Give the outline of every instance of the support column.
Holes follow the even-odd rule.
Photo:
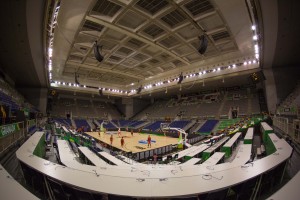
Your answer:
[[[266,79],[264,83],[265,95],[267,101],[268,111],[272,114],[276,114],[276,106],[278,102],[277,96],[277,92],[275,80],[272,68],[267,68],[269,69],[264,69],[263,71]]]

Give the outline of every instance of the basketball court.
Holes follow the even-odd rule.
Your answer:
[[[121,133],[121,137],[118,136],[118,132],[116,131],[112,131],[107,133],[99,132],[87,132],[85,133],[89,135],[109,145],[110,145],[110,138],[112,134],[113,136],[113,141],[112,146],[126,152],[130,152],[135,153],[149,150],[158,148],[169,145],[177,145],[178,143],[178,138],[174,138],[166,136],[159,136],[151,134],[133,133],[132,137],[130,132],[122,131]],[[151,138],[151,147],[148,147],[147,141],[149,134]],[[124,145],[122,149],[121,144],[121,140],[122,136],[124,140]]]

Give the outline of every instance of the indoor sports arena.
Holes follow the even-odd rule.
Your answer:
[[[300,29],[300,1],[293,0],[2,0],[1,5],[2,26],[0,36],[0,199],[7,200],[245,200],[298,200],[300,195],[299,185],[300,181],[300,61]]]

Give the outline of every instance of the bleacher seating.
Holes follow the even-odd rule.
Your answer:
[[[54,120],[63,125],[64,125],[68,127],[72,126],[71,120],[70,119],[56,118]]]
[[[300,104],[300,83],[298,83],[295,89],[281,102],[277,109],[277,114],[284,115],[297,115],[297,111]]]
[[[84,127],[84,131],[88,131],[86,130],[91,128],[90,127],[88,123],[85,119],[75,119],[74,122],[75,120],[76,128],[79,128]]]
[[[111,103],[105,102],[93,101],[85,99],[79,99],[81,98],[76,99],[65,97],[64,97],[57,99],[53,100],[53,102],[51,114],[52,116],[61,117],[65,117],[65,115],[66,111],[72,113],[73,118],[106,118],[110,117],[112,119],[120,119],[121,117],[120,113],[117,110]]]
[[[146,121],[133,121],[133,122],[128,124],[129,127],[131,127],[135,128],[144,123]]]
[[[189,121],[174,121],[169,125],[170,127],[181,128],[182,129],[183,128],[189,123],[191,122]]]
[[[127,127],[129,125],[131,121],[127,120],[119,120],[119,123],[120,127]]]
[[[110,122],[106,124],[104,124],[104,128],[109,129],[113,129],[117,128],[115,125]]]
[[[155,122],[143,128],[143,129],[153,131],[155,131],[160,128],[160,124],[164,122],[165,121],[155,121]]]
[[[73,126],[72,125],[71,119],[64,119],[64,120],[69,126]]]
[[[227,128],[232,125],[236,123],[241,119],[237,118],[235,119],[231,119],[221,120],[218,126],[218,130],[221,130]]]
[[[203,125],[197,132],[204,133],[210,133],[214,128],[219,121],[217,120],[207,120]]]
[[[9,106],[12,111],[17,110],[19,110],[20,106],[12,99],[13,98],[4,93],[0,91],[0,102],[3,104]]]

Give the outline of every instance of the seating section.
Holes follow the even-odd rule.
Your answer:
[[[93,101],[85,99],[75,99],[63,97],[63,98],[53,100],[51,112],[51,115],[57,117],[65,117],[67,113],[71,113],[73,118],[106,118],[117,119],[122,118],[120,114],[117,110],[112,104],[107,102]]]
[[[165,121],[155,121],[155,122],[143,128],[143,129],[147,129],[151,131],[155,131],[160,128],[160,124],[164,122]]]
[[[218,92],[207,94],[193,94],[189,96],[184,96],[179,99],[173,98],[167,101],[165,100],[159,100],[136,115],[134,119],[138,120],[142,119],[155,120],[161,120],[162,118],[169,117],[173,119],[177,117],[192,118],[196,118],[207,119],[216,118],[220,116],[223,118],[228,118],[230,115],[230,108],[237,108],[239,116],[244,116],[252,114],[260,113],[260,108],[259,104],[258,97],[255,90],[246,90],[244,89],[235,91],[222,93]]]
[[[238,118],[234,119],[231,119],[221,120],[218,126],[218,130],[222,130],[227,128],[231,126],[240,121],[240,119]]]
[[[222,109],[220,113],[221,116],[226,116],[227,119],[229,115],[230,117],[231,115],[231,109],[233,108],[238,110],[238,116],[243,116],[252,114],[256,113],[260,113],[260,109],[257,95],[256,95],[255,91],[240,90],[236,91],[228,92],[225,99],[224,100]]]
[[[24,110],[25,115],[28,119],[29,118],[36,115],[34,114],[40,111],[35,107],[29,103],[25,101],[24,97],[16,90],[3,80],[0,77],[0,105],[2,106],[5,111],[6,115],[5,119],[2,119],[2,113],[0,116],[0,125],[5,122],[5,124],[15,122],[15,118],[12,116],[15,116],[15,112],[21,110],[19,109]]]
[[[207,120],[203,125],[197,132],[204,133],[210,133],[214,128],[219,121],[217,120]]]
[[[83,130],[86,131],[91,128],[88,123],[85,119],[75,119],[74,122],[75,120],[76,128],[82,128],[83,126]]]
[[[68,127],[72,126],[71,120],[69,119],[59,118],[55,118],[55,122],[56,121],[59,123],[64,125]]]
[[[183,128],[189,123],[191,122],[189,121],[174,121],[169,125],[170,127],[181,128],[182,129]]]
[[[299,107],[300,103],[300,83],[298,83],[295,89],[281,102],[277,109],[277,114],[284,115],[297,115],[297,108]]]
[[[109,129],[113,129],[117,128],[115,125],[110,122],[106,124],[105,123],[104,128]]]
[[[128,126],[131,127],[136,128],[140,126],[142,124],[146,122],[144,121],[133,121],[131,124],[130,122]]]
[[[127,127],[130,123],[132,121],[126,120],[119,120],[118,123],[119,121],[119,126],[122,127]]]
[[[0,91],[0,99],[1,103],[10,107],[11,107],[11,110],[17,110],[21,107],[12,99],[13,98]]]
[[[174,118],[177,116],[189,117],[208,116],[215,116],[218,110],[223,97],[220,93],[214,93],[210,94],[206,94],[186,96],[179,99],[174,98],[168,101],[162,100],[156,102],[144,110],[135,117],[135,119],[160,119],[163,117],[169,117]]]

